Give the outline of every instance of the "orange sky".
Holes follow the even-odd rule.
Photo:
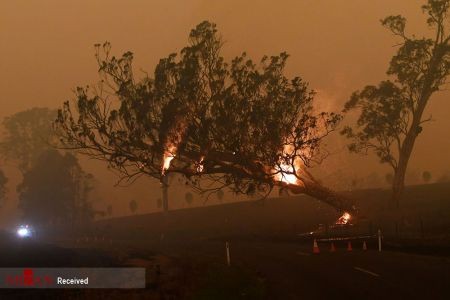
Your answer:
[[[408,30],[421,34],[426,33],[423,16],[419,8],[423,1],[411,0],[382,0],[370,1],[352,0],[216,1],[212,0],[154,1],[79,0],[75,1],[45,0],[0,1],[0,118],[34,106],[46,106],[55,108],[72,95],[72,89],[78,85],[93,83],[97,80],[93,44],[109,40],[116,55],[130,49],[135,55],[135,68],[151,72],[160,58],[178,50],[186,44],[188,31],[204,19],[217,23],[225,41],[224,53],[229,58],[245,50],[256,59],[265,54],[275,54],[286,50],[291,56],[287,70],[290,75],[300,75],[319,91],[318,99],[322,108],[338,110],[354,90],[384,79],[389,60],[395,50],[395,39],[379,23],[380,18],[392,14],[402,14],[409,19]],[[450,126],[448,92],[443,92],[432,99],[427,114],[432,114],[435,121],[427,124],[418,141],[410,167],[412,171],[430,170],[437,177],[445,171],[450,171]],[[128,201],[120,201],[125,197],[139,198],[146,210],[155,209],[154,199],[160,197],[151,188],[157,184],[144,181],[126,191],[122,189],[111,192],[114,176],[104,176],[104,166],[97,163],[88,165],[89,170],[99,174],[99,194],[105,203],[111,199],[123,212],[128,211]],[[379,165],[373,157],[348,156],[343,149],[343,139],[333,139],[330,146],[337,152],[323,168],[333,171],[337,166],[350,176],[378,171],[383,177],[390,169]],[[16,196],[12,195],[11,206]]]

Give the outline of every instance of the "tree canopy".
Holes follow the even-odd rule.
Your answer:
[[[349,150],[356,152],[364,152],[373,151],[379,158],[381,163],[388,163],[394,171],[393,186],[393,197],[397,202],[402,194],[407,166],[417,137],[422,132],[424,123],[431,120],[431,117],[424,117],[424,112],[431,97],[434,93],[442,89],[450,72],[450,37],[448,25],[448,12],[450,5],[450,0],[429,0],[422,8],[427,17],[427,24],[433,32],[434,36],[419,38],[406,32],[406,19],[400,15],[390,16],[382,20],[382,25],[389,29],[400,41],[399,47],[396,54],[392,58],[387,73],[392,80],[383,81],[377,85],[369,85],[354,93],[345,105],[344,113],[355,109],[360,113],[355,125],[345,127],[342,134],[351,139]]]
[[[339,201],[336,194],[319,185],[307,169],[324,159],[321,147],[324,138],[333,131],[341,118],[338,114],[314,111],[314,93],[300,77],[288,78],[283,74],[288,58],[286,52],[273,56],[265,56],[255,63],[245,52],[228,62],[221,54],[222,41],[215,24],[205,21],[196,26],[189,34],[188,45],[177,54],[171,54],[159,61],[152,76],[145,74],[140,78],[135,78],[133,70],[133,53],[127,52],[118,58],[111,54],[111,44],[96,45],[96,55],[101,81],[93,87],[77,87],[74,101],[67,101],[59,111],[56,123],[62,134],[61,141],[66,147],[105,161],[112,167],[120,172],[123,180],[132,180],[142,174],[161,180],[169,173],[181,173],[191,186],[202,192],[214,192],[222,188],[227,187],[238,193],[250,194],[258,192],[267,194],[275,186],[282,186],[295,192],[305,192],[341,209],[352,209],[350,203]]]
[[[3,120],[3,126],[5,131],[5,135],[3,139],[0,143],[0,153],[5,159],[12,160],[18,163],[20,171],[24,172],[31,167],[34,161],[45,151],[51,147],[50,145],[55,142],[54,140],[55,136],[52,127],[53,122],[57,115],[57,111],[46,108],[34,108],[19,112],[11,116],[7,117]]]
[[[93,177],[82,170],[77,160],[73,155],[68,153],[62,154],[55,150],[47,150],[41,154],[31,168],[24,173],[24,177],[22,182],[17,188],[19,195],[19,207],[23,212],[23,217],[28,221],[37,224],[46,224],[50,221],[69,224],[80,223],[88,221],[93,217],[91,205],[88,199],[89,194],[93,187]]]

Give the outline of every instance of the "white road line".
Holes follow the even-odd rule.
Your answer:
[[[368,270],[362,269],[364,268],[354,267],[354,269],[364,273],[366,273],[375,277],[379,277],[380,275],[375,273]]]

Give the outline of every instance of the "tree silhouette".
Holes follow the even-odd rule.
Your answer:
[[[376,86],[367,86],[360,91],[354,93],[351,98],[345,105],[344,111],[358,109],[361,113],[354,128],[347,126],[341,133],[354,141],[348,146],[351,151],[365,153],[370,150],[376,153],[382,163],[388,163],[394,171],[394,177],[392,183],[392,197],[397,206],[404,190],[405,175],[410,157],[416,140],[423,129],[423,124],[432,118],[422,116],[433,94],[442,88],[450,71],[450,37],[448,29],[448,12],[450,4],[450,0],[428,0],[427,4],[422,7],[427,17],[427,24],[433,31],[434,35],[430,38],[417,38],[406,33],[406,19],[401,16],[390,16],[382,20],[382,24],[400,39],[400,47],[392,59],[387,74],[392,77],[393,81],[384,81]]]
[[[88,199],[89,194],[93,188],[93,179],[92,175],[85,173],[80,167],[76,158],[70,154],[61,154],[55,150],[47,150],[38,157],[32,167],[24,173],[24,177],[22,182],[17,188],[19,195],[19,208],[23,211],[23,215],[26,220],[38,224],[45,224],[51,221],[68,224],[84,223],[92,219],[93,215],[93,211],[90,203]]]
[[[135,214],[138,208],[138,204],[137,203],[134,199],[129,202],[129,207],[132,214]]]
[[[55,142],[55,135],[52,128],[53,122],[57,115],[57,111],[46,108],[33,108],[28,110],[22,111],[15,114],[4,119],[3,124],[5,131],[5,136],[0,144],[0,154],[6,159],[16,161],[18,164],[19,170],[23,173],[30,169],[35,160],[45,151],[51,148],[51,144]]]
[[[424,171],[422,174],[423,181],[426,183],[429,183],[432,177],[431,173],[428,171]]]
[[[66,147],[105,161],[123,175],[121,180],[132,181],[143,175],[156,178],[166,185],[166,175],[172,173],[182,174],[194,189],[204,193],[212,193],[226,187],[237,193],[253,194],[257,192],[266,195],[275,187],[284,187],[294,193],[305,193],[321,200],[341,210],[354,211],[353,203],[319,184],[309,171],[310,166],[318,165],[327,154],[321,147],[323,139],[334,130],[341,117],[335,113],[314,112],[314,93],[300,77],[288,78],[283,74],[288,57],[286,53],[271,57],[265,56],[257,63],[248,58],[245,52],[227,63],[221,55],[222,41],[214,24],[204,21],[191,31],[188,45],[178,54],[172,54],[160,60],[154,71],[154,77],[135,78],[132,67],[133,53],[127,52],[120,58],[111,55],[109,43],[96,46],[96,55],[102,80],[96,88],[76,88],[75,106],[66,101],[58,114],[56,125],[62,132],[61,140]]]

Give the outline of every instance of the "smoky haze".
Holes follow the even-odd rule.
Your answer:
[[[0,62],[1,118],[32,107],[58,108],[63,101],[71,98],[73,87],[95,83],[98,79],[93,44],[111,41],[114,54],[119,55],[128,50],[134,52],[136,75],[141,70],[151,73],[159,59],[179,50],[186,45],[188,32],[204,19],[216,23],[225,41],[224,54],[227,60],[245,51],[254,59],[284,51],[290,53],[287,69],[289,76],[300,75],[318,92],[317,99],[321,109],[339,111],[352,92],[369,84],[374,84],[384,79],[390,58],[396,50],[396,39],[380,25],[379,19],[392,14],[401,14],[408,18],[407,32],[427,34],[424,18],[419,8],[423,1],[409,0],[389,0],[367,1],[352,0],[232,1],[69,1],[47,0],[35,1],[18,0],[0,2]],[[450,120],[446,116],[450,110],[449,92],[441,92],[434,96],[425,115],[432,115],[435,121],[428,123],[417,142],[409,168],[408,183],[414,183],[415,176],[425,170],[431,171],[437,178],[450,170],[450,140],[449,134]],[[100,210],[112,202],[115,216],[129,214],[128,202],[132,199],[138,200],[139,212],[156,211],[156,199],[161,197],[158,182],[143,179],[128,189],[113,186],[117,179],[102,163],[83,160],[84,167],[97,177],[96,205]],[[387,166],[380,165],[374,156],[349,155],[345,149],[345,140],[336,134],[327,143],[333,154],[315,171],[332,185],[339,186],[335,181],[339,173],[347,174],[349,178],[366,177],[376,173],[382,182],[386,173],[390,171]],[[14,192],[19,176],[9,162],[5,170],[11,179],[8,201],[1,217],[3,223],[17,205],[17,196]],[[179,207],[184,206],[184,189],[174,187],[171,191],[172,206]]]

